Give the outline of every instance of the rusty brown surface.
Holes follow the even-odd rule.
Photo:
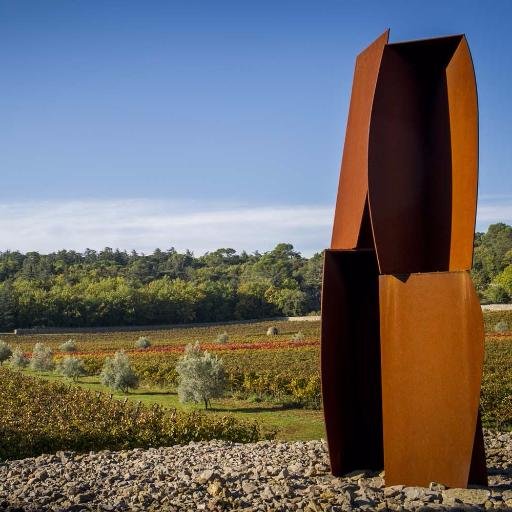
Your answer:
[[[447,83],[451,145],[452,179],[452,211],[451,242],[449,270],[468,270],[472,268],[473,245],[476,217],[478,174],[478,112],[476,82],[473,65],[468,45],[464,36],[446,69],[446,79]]]
[[[383,468],[382,431],[378,288],[378,269],[374,251],[326,250],[324,262],[324,280],[322,292],[322,309],[321,364],[323,406],[332,473],[338,476],[356,469],[370,468],[379,469]]]
[[[477,159],[477,118],[476,89],[472,64],[464,36],[451,36],[443,38],[386,45],[375,91],[369,136],[368,179],[370,212],[380,272],[384,274],[457,270],[470,270],[476,208]]]
[[[467,41],[462,35],[387,45],[387,31],[357,57],[338,192],[331,247],[326,253],[322,297],[322,389],[327,436],[332,471],[336,476],[360,468],[380,469],[384,463],[386,484],[428,485],[431,480],[458,487],[487,483],[484,442],[478,407],[483,358],[483,322],[478,300],[468,272],[471,267],[476,208],[478,170],[478,113],[475,76]]]
[[[383,51],[390,31],[386,31],[357,57],[347,124],[333,228],[331,249],[353,249],[357,246],[368,189],[367,169],[368,165],[368,133],[374,92]]]
[[[428,486],[434,480],[451,487],[467,487],[470,468],[477,430],[477,419],[484,350],[484,338],[482,314],[478,298],[468,272],[440,272],[423,274],[411,274],[404,277],[385,275],[379,277],[384,458],[386,485]],[[485,468],[485,459],[473,463],[475,470]],[[483,458],[483,449],[477,456]]]

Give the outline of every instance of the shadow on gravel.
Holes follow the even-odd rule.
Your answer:
[[[502,468],[488,467],[488,474],[490,478],[494,477],[498,477],[508,482],[504,483],[498,483],[490,485],[489,489],[497,491],[512,491],[512,465],[506,468]]]

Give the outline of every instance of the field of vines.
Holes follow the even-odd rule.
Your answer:
[[[222,439],[237,442],[254,442],[263,437],[256,422],[244,422],[229,416],[208,416],[200,412],[183,412],[165,409],[157,406],[148,407],[129,401],[119,401],[101,393],[93,393],[74,386],[50,382],[0,367],[0,401],[2,408],[0,419],[0,459],[15,459],[63,450],[87,451],[105,449],[109,450],[165,446],[212,439]]]
[[[29,355],[36,342],[42,342],[53,348],[56,361],[66,355],[59,350],[59,345],[70,338],[76,340],[77,351],[73,354],[83,359],[89,375],[97,375],[101,370],[105,358],[121,348],[128,353],[142,386],[161,389],[170,392],[175,390],[177,383],[175,364],[187,344],[198,340],[203,348],[213,352],[223,359],[228,379],[228,394],[240,400],[255,399],[278,402],[293,407],[316,409],[321,408],[319,361],[319,351],[320,325],[318,321],[289,322],[285,321],[277,321],[192,328],[179,328],[163,331],[28,335],[24,336],[2,335],[1,338],[12,346],[19,346]],[[512,429],[512,311],[493,311],[484,313],[486,333],[486,351],[482,392],[482,416],[485,426]],[[134,345],[139,336],[146,336],[152,345],[145,349],[136,349]],[[279,333],[268,337],[267,330],[271,327],[276,327]],[[227,334],[222,343],[218,341],[220,334]]]

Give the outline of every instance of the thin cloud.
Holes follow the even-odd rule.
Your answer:
[[[142,200],[87,200],[60,202],[52,201],[0,204],[0,248],[13,250],[49,252],[64,248],[79,250],[87,248],[100,249],[106,246],[123,249],[151,252],[157,247],[164,249],[174,247],[179,250],[189,249],[199,254],[222,247],[231,247],[238,250],[259,251],[269,250],[280,242],[290,242],[299,250],[308,255],[324,248],[329,240],[333,209],[318,206],[270,207],[232,207],[224,209],[210,205],[203,208],[195,203]]]
[[[270,250],[279,242],[291,242],[296,249],[308,256],[329,246],[334,208],[325,206],[274,206],[244,207],[233,205],[223,207],[214,204],[202,205],[196,202],[138,199],[118,200],[37,201],[0,203],[0,250],[38,251],[45,253],[65,248],[82,251],[86,248],[98,249],[110,247],[149,253],[156,248],[166,249],[173,247],[181,251],[189,249],[198,254],[224,247],[229,247],[250,252]],[[480,197],[477,219],[477,230],[484,231],[490,223],[499,222],[512,223],[512,197],[506,195],[498,197]]]
[[[481,231],[486,230],[490,223],[503,222],[508,224],[512,224],[512,196],[504,194],[502,195],[484,195],[479,197],[479,201],[477,213],[477,229]]]

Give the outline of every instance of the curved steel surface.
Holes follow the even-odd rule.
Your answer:
[[[451,240],[449,270],[469,270],[472,266],[474,234],[475,230],[477,199],[478,175],[478,110],[476,80],[470,52],[466,38],[463,37],[446,69],[451,146],[452,176],[452,211]]]
[[[381,469],[383,465],[379,327],[378,285],[378,269],[374,251],[326,250],[324,261],[324,279],[322,293],[321,367],[323,406],[332,474],[338,476],[357,469],[369,468]]]
[[[481,472],[485,465],[483,450],[478,451],[477,419],[484,352],[484,337],[482,311],[468,271],[419,274],[404,276],[383,275],[379,277],[384,456],[386,485],[427,486],[433,481],[452,487],[467,487],[471,465]]]
[[[384,274],[460,270],[470,270],[476,207],[477,162],[477,118],[476,89],[472,64],[464,36],[452,36],[443,38],[385,45],[375,92],[369,132],[368,175],[368,194],[371,219],[380,272]]]
[[[331,244],[331,249],[352,249],[357,247],[358,240],[362,222],[368,188],[367,170],[368,166],[368,136],[373,98],[382,55],[389,36],[389,29],[357,56],[346,131],[334,220]]]

